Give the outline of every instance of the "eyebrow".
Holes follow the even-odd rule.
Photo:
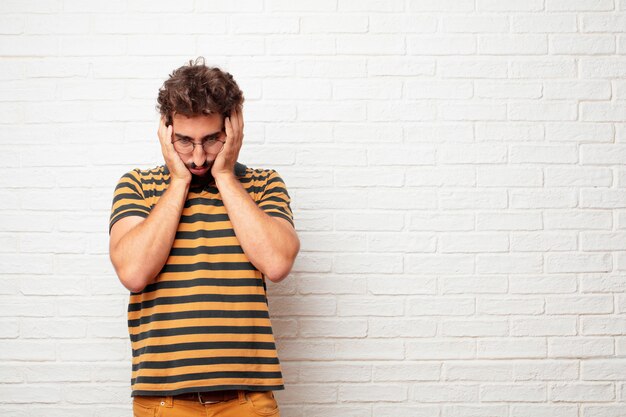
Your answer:
[[[206,139],[210,139],[215,137],[218,136],[221,131],[218,131],[207,135],[200,139],[202,141]],[[174,135],[180,139],[188,139],[193,141],[193,138],[189,136],[184,135],[177,133]]]

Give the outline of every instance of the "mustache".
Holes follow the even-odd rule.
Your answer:
[[[188,168],[195,169],[202,169],[210,167],[213,163],[213,161],[206,161],[201,165],[200,166],[196,165],[193,161],[189,164],[186,164]]]

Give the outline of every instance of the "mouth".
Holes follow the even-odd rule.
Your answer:
[[[203,175],[207,173],[209,169],[209,167],[205,167],[207,168],[203,168],[195,169],[189,168],[190,172],[195,175]]]

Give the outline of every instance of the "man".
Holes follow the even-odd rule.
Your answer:
[[[134,169],[122,176],[115,190],[110,221],[110,257],[121,283],[131,291],[128,309],[128,324],[133,356],[131,382],[134,414],[138,416],[159,414],[170,416],[206,416],[208,408],[214,416],[280,415],[272,391],[284,388],[269,317],[264,278],[277,282],[285,278],[291,269],[300,245],[294,227],[289,195],[281,178],[275,170],[249,168],[237,161],[243,138],[243,94],[230,74],[205,65],[202,58],[174,71],[159,91],[158,106],[161,116],[158,133],[165,164],[151,169]]]

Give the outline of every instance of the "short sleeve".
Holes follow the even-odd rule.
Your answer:
[[[143,193],[139,171],[135,169],[123,175],[115,188],[111,211],[109,227],[109,235],[113,225],[122,218],[129,216],[139,216],[144,218],[148,217],[151,210],[150,206],[145,200]]]
[[[270,170],[264,190],[260,199],[258,205],[264,212],[273,217],[280,217],[285,219],[290,222],[292,226],[294,226],[293,215],[290,205],[291,200],[284,182],[277,172],[274,170]]]

